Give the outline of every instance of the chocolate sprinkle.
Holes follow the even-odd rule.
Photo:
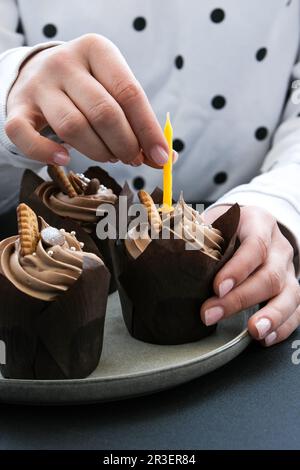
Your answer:
[[[100,187],[100,183],[98,179],[94,178],[93,177],[87,186],[87,187],[85,190],[85,195],[92,195],[97,194],[98,191]]]

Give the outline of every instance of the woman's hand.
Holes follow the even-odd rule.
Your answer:
[[[67,164],[70,158],[65,147],[40,135],[40,131],[49,125],[62,140],[93,160],[102,162],[119,160],[136,166],[144,162],[155,167],[164,165],[168,158],[168,147],[162,131],[143,90],[131,71],[117,47],[104,37],[94,34],[89,34],[61,45],[49,48],[37,53],[27,60],[9,94],[7,106],[8,117],[5,130],[12,142],[29,158],[46,163]]]
[[[262,341],[263,345],[270,346],[287,338],[300,325],[300,287],[295,275],[293,260],[294,251],[291,245],[281,232],[274,217],[270,213],[258,207],[241,207],[241,217],[238,232],[238,236],[241,244],[235,254],[217,274],[214,281],[214,289],[216,296],[207,300],[201,307],[201,318],[205,324],[211,325],[242,310],[260,303],[267,301],[263,307],[249,319],[248,325],[249,331],[254,339]],[[210,223],[227,210],[229,206],[218,206],[206,212],[205,222]]]

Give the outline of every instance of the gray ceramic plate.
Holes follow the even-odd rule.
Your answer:
[[[215,333],[209,337],[196,343],[177,346],[158,346],[144,343],[134,339],[128,334],[122,318],[118,294],[114,294],[109,298],[103,353],[98,367],[91,376],[86,379],[63,381],[44,381],[3,379],[0,375],[0,401],[34,404],[64,404],[107,401],[147,394],[169,388],[196,378],[220,367],[231,360],[247,347],[250,341],[246,328],[248,316],[253,313],[254,309],[243,312],[226,321],[220,323]]]

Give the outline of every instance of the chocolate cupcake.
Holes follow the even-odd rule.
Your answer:
[[[41,204],[60,217],[73,220],[85,230],[90,235],[97,246],[102,257],[111,274],[113,273],[113,269],[108,239],[101,240],[97,237],[96,230],[98,222],[106,215],[106,210],[100,207],[106,204],[111,204],[115,206],[118,211],[118,199],[121,194],[131,195],[128,185],[125,185],[123,190],[109,174],[99,167],[91,167],[83,174],[76,174],[72,172],[66,174],[63,168],[50,165],[47,169],[52,181],[46,182],[40,179],[39,184],[36,184],[36,177],[32,172],[27,170],[24,174],[22,183],[20,201],[31,203],[31,197],[37,197]],[[115,283],[112,275],[110,289],[110,293],[115,290]]]
[[[62,379],[83,378],[89,375],[98,365],[102,349],[104,323],[110,276],[102,260],[94,254],[83,251],[83,242],[79,242],[75,233],[49,226],[40,216],[39,221],[34,213],[25,203],[18,206],[18,217],[19,235],[3,240],[0,244],[0,295],[3,300],[0,306],[0,339],[6,344],[6,364],[1,366],[1,371],[5,378],[32,379]]]
[[[233,254],[237,246],[236,233],[239,221],[240,211],[238,204],[232,207],[211,225],[205,225],[199,213],[185,203],[182,196],[174,209],[168,213],[159,212],[154,202],[161,202],[160,192],[156,191],[153,198],[142,190],[138,195],[148,214],[148,223],[135,225],[128,231],[126,240],[118,240],[113,249],[113,255],[124,319],[129,333],[135,338],[146,342],[158,344],[180,344],[197,341],[214,332],[216,325],[208,327],[201,322],[200,309],[203,302],[213,294],[213,281],[216,274]]]

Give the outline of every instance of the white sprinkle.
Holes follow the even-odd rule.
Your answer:
[[[52,257],[54,253],[51,249],[50,251],[49,249],[48,254],[51,258]]]
[[[76,232],[75,231],[71,231],[71,234],[74,238],[76,236]]]
[[[86,177],[85,176],[85,175],[81,173],[77,173],[76,175],[84,182],[87,184],[90,182],[90,179]]]
[[[60,231],[61,233],[65,233],[65,229],[63,228],[61,228]]]
[[[72,246],[73,247],[70,247],[71,252],[72,251],[76,251],[76,248]]]
[[[107,190],[107,187],[101,184],[100,187],[100,188],[102,191]]]
[[[83,248],[84,247],[84,243],[82,242],[80,242],[80,247]]]

